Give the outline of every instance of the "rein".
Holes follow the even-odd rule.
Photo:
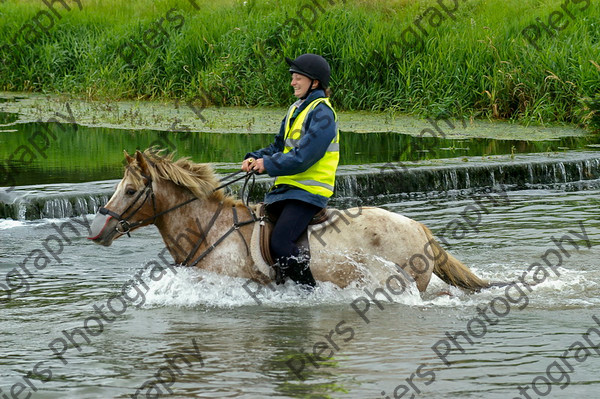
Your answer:
[[[204,251],[190,264],[189,262],[194,254],[206,240],[207,236],[217,219],[223,208],[223,202],[220,202],[216,212],[213,215],[205,232],[203,231],[200,239],[182,263],[183,266],[195,266],[210,253],[233,232],[237,230],[245,245],[248,255],[250,255],[250,248],[245,238],[239,229],[246,225],[252,224],[260,220],[255,214],[248,204],[249,191],[244,201],[244,195],[248,186],[248,182],[252,180],[250,188],[254,185],[256,171],[252,170],[244,175],[217,187],[214,191],[218,190],[244,178],[245,180],[241,192],[242,203],[247,209],[251,215],[251,219],[240,222],[235,205],[232,207],[233,217],[233,223],[229,230],[225,233]],[[228,175],[219,181],[224,181],[242,172],[241,170]]]
[[[223,207],[223,203],[220,202],[219,207],[211,219],[211,220],[205,233],[204,231],[201,238],[190,252],[182,264],[184,266],[195,266],[211,252],[232,233],[236,231],[239,233],[245,245],[248,255],[250,255],[250,250],[245,238],[239,229],[243,226],[257,222],[259,220],[251,209],[248,208],[252,217],[251,219],[240,222],[238,219],[237,211],[234,205],[232,209],[233,213],[233,225],[216,241],[203,252],[190,264],[188,263],[191,259],[193,255],[205,241],[208,233],[214,224]]]
[[[158,217],[184,206],[198,199],[198,197],[192,198],[166,210],[156,213],[155,196],[152,187],[152,177],[142,174],[141,175],[147,180],[144,189],[137,196],[134,200],[120,215],[104,207],[99,207],[98,212],[103,215],[108,215],[113,217],[119,221],[116,227],[116,231],[122,234],[126,234],[130,237],[130,231],[135,228],[151,220],[155,222]],[[153,212],[153,216],[130,224],[129,219],[135,215],[145,204],[150,196],[152,200]],[[213,193],[234,183],[246,178],[242,191],[242,199],[248,183],[251,178],[253,186],[255,178],[255,171],[250,171],[243,175],[220,185],[212,190]],[[137,208],[126,217],[124,216],[145,193],[145,198]],[[225,181],[244,172],[239,170],[220,179],[219,182]],[[222,208],[222,202],[215,216],[214,215],[209,226],[210,230]],[[254,213],[250,208],[246,200],[244,204],[248,209],[252,216],[252,222],[257,221]],[[237,213],[234,207],[234,224],[237,223]],[[199,243],[192,254],[196,251],[200,244]]]

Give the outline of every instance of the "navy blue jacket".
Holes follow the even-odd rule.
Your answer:
[[[301,173],[309,168],[324,156],[329,145],[336,135],[337,127],[333,111],[325,104],[321,103],[307,115],[305,132],[295,148],[284,154],[285,117],[281,124],[280,130],[272,144],[262,149],[246,154],[245,159],[252,157],[257,159],[263,158],[266,171],[271,177],[290,175]],[[286,185],[278,187],[274,187],[265,195],[265,203],[270,204],[281,200],[292,199],[300,200],[323,208],[327,206],[328,198],[320,195],[310,193],[300,188]],[[323,90],[315,90],[304,100],[298,100],[299,106],[294,113],[290,121],[290,126],[298,114],[315,99],[326,96]]]

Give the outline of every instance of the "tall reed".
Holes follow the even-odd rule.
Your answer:
[[[31,45],[19,38],[12,44],[16,33],[41,11],[48,10],[40,0],[8,0],[0,6],[0,59],[0,90],[72,93],[93,98],[202,98],[213,105],[284,106],[290,103],[289,77],[284,59],[308,52],[323,54],[332,66],[333,101],[340,110],[371,110],[434,116],[467,116],[511,119],[526,122],[582,122],[582,98],[593,98],[600,90],[600,71],[594,66],[600,63],[600,8],[592,4],[584,11],[578,11],[585,3],[570,6],[574,18],[565,17],[570,26],[554,35],[542,31],[534,48],[522,33],[525,27],[536,23],[536,17],[547,23],[549,14],[561,8],[562,0],[457,0],[458,10],[434,21],[431,7],[441,10],[440,4],[452,5],[454,0],[422,1],[396,0],[304,0],[195,1],[199,10],[188,0],[83,0],[81,12],[73,0],[67,0],[72,9],[68,12],[55,2],[61,18]],[[162,24],[168,35],[156,49],[139,50],[127,61],[119,55],[119,47],[142,40],[144,33],[172,9],[185,20],[179,29],[164,19]],[[402,33],[409,29],[420,31],[415,20],[425,13],[419,25],[428,33],[422,46],[402,45]],[[291,29],[290,18],[298,20],[300,28]],[[309,23],[304,23],[297,17],[300,10]]]

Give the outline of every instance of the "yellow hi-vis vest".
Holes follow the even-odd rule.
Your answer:
[[[305,171],[294,175],[280,176],[276,178],[275,185],[285,184],[301,188],[311,193],[327,197],[332,197],[334,188],[336,168],[339,162],[339,131],[337,127],[337,116],[328,98],[321,97],[314,100],[299,114],[290,127],[290,119],[297,107],[296,105],[292,105],[288,111],[285,121],[284,148],[284,154],[297,147],[300,140],[305,133],[305,123],[307,115],[320,103],[324,103],[333,111],[336,135],[330,144],[324,156],[309,168]]]

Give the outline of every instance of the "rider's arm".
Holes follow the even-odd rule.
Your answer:
[[[291,175],[303,172],[309,168],[324,156],[327,149],[335,137],[337,130],[333,112],[326,104],[319,104],[307,117],[305,133],[299,141],[297,146],[290,151],[284,154],[282,151],[263,155],[264,165],[267,173],[271,176],[280,176]]]

